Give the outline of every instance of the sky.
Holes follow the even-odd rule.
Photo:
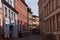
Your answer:
[[[38,0],[25,0],[25,1],[27,4],[31,9],[33,13],[33,15],[37,15],[38,17]]]

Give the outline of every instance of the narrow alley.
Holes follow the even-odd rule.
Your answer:
[[[14,39],[17,40],[41,40],[40,35],[33,35],[25,37]]]

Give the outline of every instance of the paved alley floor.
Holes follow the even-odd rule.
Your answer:
[[[32,35],[30,36],[24,37],[22,38],[18,38],[14,40],[41,40],[40,35]]]

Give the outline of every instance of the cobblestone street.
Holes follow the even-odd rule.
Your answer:
[[[33,35],[29,36],[20,38],[15,39],[17,40],[41,40],[40,36],[38,35]]]

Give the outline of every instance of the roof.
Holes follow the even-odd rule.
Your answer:
[[[37,17],[40,18],[38,16],[34,15],[31,16],[33,17]]]
[[[26,0],[21,0],[25,5],[27,8],[28,6],[25,1]]]
[[[18,13],[18,11],[9,4],[4,0],[2,0],[2,3],[8,7],[15,12]]]
[[[31,8],[26,9],[28,10],[28,13],[29,11],[32,15],[33,11],[32,13]]]

